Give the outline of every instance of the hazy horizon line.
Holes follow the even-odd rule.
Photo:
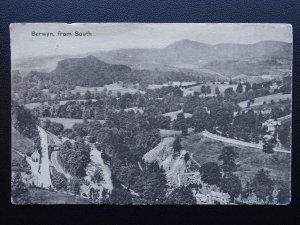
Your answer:
[[[222,45],[228,45],[232,44],[237,45],[254,45],[263,42],[278,42],[282,43],[293,44],[293,42],[288,42],[284,41],[274,40],[268,39],[270,40],[264,40],[256,42],[250,43],[243,43],[225,42],[221,42],[216,44],[212,44],[203,42],[197,41],[190,39],[183,39],[173,42],[170,43],[163,47],[154,48],[148,47],[150,48],[144,47],[135,47],[123,48],[119,48],[108,50],[101,50],[91,51],[80,53],[66,54],[40,55],[30,56],[30,55],[19,57],[13,57],[13,54],[11,54],[11,59],[16,60],[24,60],[29,58],[46,57],[68,56],[78,56],[83,55],[92,54],[100,52],[105,52],[105,53],[114,51],[134,49],[157,49],[157,50],[166,48],[176,43],[183,41],[189,41],[196,42],[202,44],[213,46]]]

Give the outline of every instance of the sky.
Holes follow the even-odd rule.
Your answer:
[[[162,48],[180,40],[187,39],[209,44],[230,43],[251,44],[267,40],[282,41],[292,43],[292,27],[287,24],[242,24],[186,23],[163,23],[159,24],[151,23],[98,23],[83,24],[47,23],[13,23],[10,28],[12,58],[19,58],[31,56],[68,55],[73,55],[98,51],[106,51],[124,48]],[[56,36],[50,37],[32,36],[32,31],[37,32],[51,32]],[[92,36],[78,37],[74,36],[75,31],[92,33]],[[64,33],[71,32],[73,36],[69,37],[56,35],[59,31]]]

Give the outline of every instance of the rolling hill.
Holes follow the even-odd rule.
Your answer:
[[[279,76],[291,71],[292,49],[292,44],[290,43],[275,41],[264,41],[252,44],[220,44],[214,45],[206,44],[190,40],[181,40],[170,45],[164,48],[152,48],[147,49],[143,48],[121,49],[109,51],[98,51],[75,56],[60,56],[49,56],[45,57],[21,59],[15,60],[12,65],[12,70],[23,70],[27,71],[31,68],[40,71],[49,71],[55,69],[55,72],[63,74],[65,72],[74,73],[73,79],[80,73],[86,73],[94,79],[96,73],[111,74],[116,76],[115,72],[122,73],[130,72],[129,66],[132,70],[171,71],[179,72],[205,77],[214,76],[217,74],[228,77],[236,76],[242,74],[249,76],[257,76],[273,73]],[[82,58],[83,60],[75,59],[76,58]],[[97,57],[101,62],[97,61]]]
[[[101,61],[93,56],[88,56],[83,58],[72,58],[63,60],[58,62],[56,69],[52,71],[50,75],[54,76],[61,82],[65,82],[75,84],[75,85],[90,86],[97,84],[97,86],[102,86],[108,83],[113,83],[114,81],[123,80],[126,76],[131,70],[128,66],[120,65],[112,65]]]

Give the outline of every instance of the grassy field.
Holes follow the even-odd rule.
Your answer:
[[[64,105],[69,102],[85,102],[91,100],[89,101],[95,102],[98,100],[96,99],[90,99],[88,100],[66,100],[58,101],[59,106],[60,105]],[[39,107],[43,104],[40,102],[36,102],[38,103],[31,103],[25,104],[25,106],[26,108],[31,110],[37,107]],[[42,103],[45,105],[49,105],[49,103],[47,102]]]
[[[133,87],[133,85],[128,85],[128,87],[124,87],[122,86],[118,83],[112,83],[114,84],[104,85],[104,87],[88,87],[76,86],[74,90],[72,90],[72,94],[73,93],[79,92],[82,96],[83,95],[87,92],[85,91],[89,91],[93,93],[98,92],[103,92],[105,87],[108,90],[106,91],[110,91],[115,95],[119,92],[122,94],[126,93],[130,93],[133,94],[139,91],[139,90]],[[145,93],[146,92],[140,91],[141,93]]]
[[[249,176],[251,179],[259,169],[264,168],[270,171],[270,176],[277,184],[282,183],[285,185],[289,185],[290,181],[290,171],[291,161],[290,154],[280,153],[267,154],[262,152],[261,150],[245,147],[234,148],[239,154],[237,161],[240,165],[236,174],[238,174],[241,180],[245,182]],[[204,137],[200,134],[194,134],[182,139],[182,144],[184,148],[188,151],[193,154],[193,158],[201,164],[208,162],[216,162],[220,164],[218,160],[222,148],[227,145],[227,144]]]
[[[230,87],[232,87],[234,91],[236,91],[237,85],[238,84],[231,84],[233,85],[227,84],[204,84],[205,86],[209,85],[211,87],[211,91],[214,95],[215,91],[215,88],[218,87],[220,91],[221,94],[224,94],[225,90]],[[201,93],[201,89],[202,85],[197,85],[199,86],[195,86],[188,89],[191,90],[196,91],[200,93]],[[244,86],[243,87],[244,89]]]
[[[34,151],[34,144],[33,140],[30,139],[25,137],[18,132],[15,128],[12,128],[12,140],[11,145],[12,143],[12,149],[16,150],[24,154],[30,153],[31,155]]]
[[[183,86],[181,87],[186,86],[196,84],[196,82],[183,82],[175,81],[171,83],[169,84],[170,83],[158,84],[151,84],[147,86],[147,89],[161,89],[162,87],[166,87],[171,85],[172,84],[173,87],[177,86],[181,86],[179,85]]]
[[[169,116],[171,119],[171,121],[173,121],[177,119],[177,116],[178,114],[183,112],[182,110],[178,110],[178,111],[169,112],[161,115],[165,116]],[[187,118],[193,117],[192,116],[192,114],[188,113],[184,113],[184,117]]]
[[[265,104],[270,104],[272,100],[275,102],[279,102],[279,100],[284,100],[291,99],[291,94],[286,94],[279,93],[275,94],[266,96],[258,97],[254,99],[254,103],[251,104],[250,107],[258,106],[263,105],[264,100],[267,103]],[[243,101],[239,103],[239,106],[242,108],[246,108],[248,103],[248,101]]]
[[[64,128],[67,129],[72,129],[73,125],[77,123],[83,123],[83,119],[79,119],[65,118],[57,118],[45,117],[41,117],[38,119],[45,120],[49,119],[50,121],[59,123],[63,124]],[[86,120],[90,122],[94,120]],[[99,120],[100,122],[104,122],[105,121]]]
[[[269,110],[271,111],[272,109],[277,107],[284,108],[290,103],[288,102],[277,102],[273,104],[271,104],[259,105],[251,107],[249,107],[255,111],[259,111],[257,112]]]
[[[11,167],[12,171],[17,172],[23,172],[30,173],[30,167],[29,165],[21,154],[25,155],[27,154],[31,155],[34,151],[34,144],[33,140],[30,139],[25,137],[18,132],[18,131],[13,128],[12,129],[12,135],[11,162]]]
[[[169,137],[180,136],[182,132],[180,131],[173,130],[159,129],[160,130],[160,134],[162,138],[167,137]]]
[[[52,192],[47,190],[39,189],[30,189],[30,195],[31,199],[34,204],[93,204],[90,200],[76,196],[63,193],[59,192]]]

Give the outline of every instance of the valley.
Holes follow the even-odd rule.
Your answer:
[[[292,104],[290,43],[267,41],[247,45],[239,44],[224,44],[210,45],[188,40],[182,40],[159,49],[123,49],[79,55],[65,55],[17,60],[13,63],[12,84],[12,187],[23,187],[27,194],[21,196],[17,204],[28,202],[35,204],[116,204],[120,205],[137,204],[289,204],[290,192],[282,198],[280,194],[290,190],[291,174],[291,132]]]

